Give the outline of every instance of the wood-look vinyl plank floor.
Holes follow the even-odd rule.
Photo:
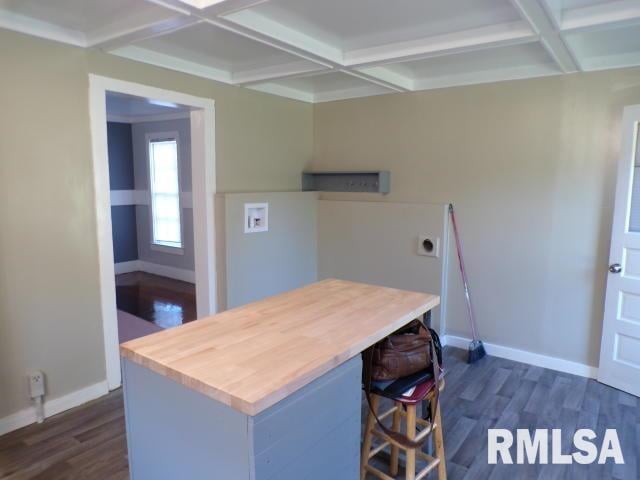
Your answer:
[[[466,365],[464,351],[446,347],[445,352],[447,382],[442,397],[444,436],[448,476],[452,480],[537,479],[635,480],[640,478],[640,405],[637,398],[591,380],[490,356],[473,365]],[[128,468],[122,392],[118,390],[98,400],[48,419],[41,425],[35,424],[0,437],[0,479],[25,480],[96,480],[128,478]],[[600,438],[606,428],[616,428],[622,445],[626,465],[537,465],[523,466],[487,464],[487,428],[506,428],[514,431],[518,428],[562,428],[572,436],[576,428],[593,428]],[[386,471],[385,455],[381,455],[377,462],[378,467]],[[571,440],[563,437],[563,451],[568,452]],[[369,407],[363,402],[363,418]],[[432,473],[428,479],[437,478]]]

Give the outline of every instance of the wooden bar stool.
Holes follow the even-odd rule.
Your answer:
[[[435,457],[430,456],[418,448],[412,449],[399,444],[380,429],[372,412],[368,413],[362,449],[361,464],[361,480],[369,473],[383,480],[394,480],[398,474],[399,466],[399,453],[401,449],[406,453],[406,480],[419,480],[424,478],[437,466],[438,480],[446,480],[446,465],[445,461],[440,408],[439,401],[436,409],[434,399],[435,393],[433,379],[416,386],[411,396],[393,398],[394,406],[377,416],[381,421],[387,417],[393,414],[391,430],[401,432],[401,424],[404,419],[406,426],[406,434],[409,439],[420,440],[432,433],[434,442]],[[369,464],[370,459],[388,447],[391,447],[389,475]],[[432,421],[423,420],[416,415],[417,405],[424,400],[429,401]],[[381,396],[371,392],[371,407],[377,414]],[[416,473],[416,460],[417,456],[427,461],[427,465],[420,471]],[[373,436],[383,440],[381,444],[372,448]],[[439,383],[440,392],[444,387],[444,378]],[[417,426],[423,427],[418,431]]]

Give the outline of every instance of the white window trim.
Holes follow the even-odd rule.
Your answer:
[[[178,131],[170,131],[168,132],[150,132],[145,135],[146,161],[147,173],[149,216],[150,248],[155,251],[178,255],[184,255],[184,220],[182,200],[183,188],[182,190],[181,161],[181,143]],[[150,146],[151,142],[166,140],[175,140],[176,144],[177,167],[178,183],[178,192],[180,232],[181,247],[167,245],[160,243],[155,243],[154,238],[153,213],[153,199],[151,175],[151,169]]]

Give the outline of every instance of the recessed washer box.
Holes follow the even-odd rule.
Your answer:
[[[245,203],[244,208],[244,233],[251,233],[268,232],[268,203]]]
[[[439,238],[428,234],[418,235],[417,255],[437,257],[439,256],[440,240]]]

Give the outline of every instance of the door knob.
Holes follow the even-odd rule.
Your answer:
[[[622,270],[622,268],[620,264],[619,263],[615,263],[609,266],[609,271],[612,273],[620,273]]]

